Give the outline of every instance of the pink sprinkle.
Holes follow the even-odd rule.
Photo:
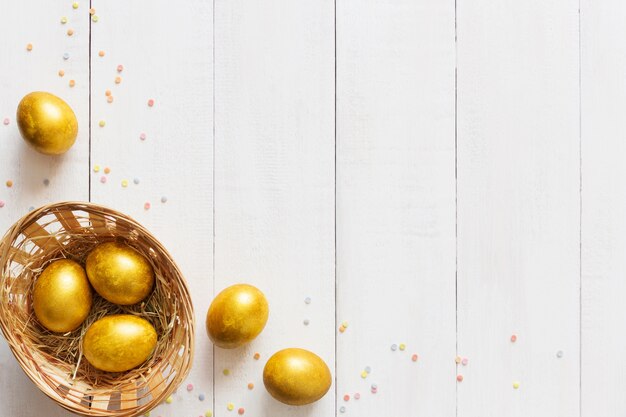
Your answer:
[[[149,210],[151,206],[149,202],[146,202],[144,205],[144,210]],[[188,386],[188,391],[189,389],[189,384]]]
[[[510,339],[512,343],[515,343],[517,339],[517,336],[514,334],[513,334]]]
[[[106,176],[102,176],[101,175],[100,182],[104,184],[105,183],[107,182],[107,178]]]
[[[348,401],[350,400],[350,396],[347,394],[345,394],[343,398],[343,400],[347,402]]]
[[[152,107],[154,104],[154,99],[149,99],[147,104],[148,104],[149,107]]]
[[[357,400],[361,399],[360,398],[360,393],[355,393],[354,395],[354,399]]]
[[[140,137],[140,141],[141,139],[142,141],[146,139],[146,135],[145,133],[141,133],[139,137]]]
[[[416,362],[418,360],[418,356],[417,354],[413,354],[411,358],[413,362]]]
[[[10,119],[8,118],[4,118],[3,123],[4,125],[8,125],[10,123]]]
[[[457,375],[456,379],[458,382],[462,382],[463,380],[463,375],[459,374],[460,375]]]
[[[122,72],[124,68],[123,65],[122,66],[121,64],[117,66],[117,72],[120,73]]]
[[[468,363],[468,358],[463,358],[461,363],[462,363],[463,366],[466,366]]]
[[[186,388],[187,388],[187,391],[192,391],[193,389],[193,384],[189,383],[191,384],[188,384]]]
[[[4,207],[5,206],[5,202],[2,200],[0,200],[0,208]]]

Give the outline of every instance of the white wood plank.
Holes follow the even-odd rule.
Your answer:
[[[337,339],[338,408],[345,407],[345,415],[364,416],[453,416],[455,412],[454,356],[455,352],[455,128],[454,110],[455,64],[454,1],[368,1],[337,1],[337,327],[345,320],[350,325]],[[406,344],[406,350],[391,351],[391,344]],[[363,380],[361,373],[369,365],[372,373]],[[371,394],[371,383],[379,386],[376,394]],[[410,360],[413,354],[420,355],[417,363]],[[347,403],[342,399],[346,393],[352,397]],[[353,400],[358,391],[361,399]]]
[[[262,369],[269,356],[282,348],[298,346],[311,350],[324,359],[334,373],[334,284],[334,7],[332,1],[307,0],[295,2],[288,0],[243,1],[239,0],[216,0],[215,9],[215,293],[236,282],[247,282],[257,286],[266,294],[270,305],[270,318],[264,331],[249,347],[233,350],[215,349],[215,416],[234,415],[241,406],[253,416],[331,416],[335,413],[334,388],[321,400],[313,405],[298,408],[285,406],[271,398],[262,385]],[[227,412],[227,403],[234,403],[235,411]],[[258,362],[251,358],[255,352],[262,354]],[[256,384],[253,391],[246,389],[249,382]],[[231,370],[229,377],[222,374],[224,368]],[[305,297],[311,297],[311,304],[305,305]],[[309,327],[302,324],[305,319],[311,320]]]
[[[76,10],[72,9],[71,2],[50,2],[29,0],[16,2],[3,2],[0,17],[0,197],[4,204],[0,211],[0,235],[4,233],[16,220],[26,214],[30,207],[38,207],[44,204],[64,200],[88,200],[88,163],[89,145],[88,126],[89,92],[88,53],[89,31],[88,8],[83,5]],[[17,106],[22,97],[32,91],[48,91],[62,98],[73,108],[79,122],[79,135],[73,148],[63,156],[53,157],[39,154],[27,146],[20,137],[15,119]],[[0,390],[3,394],[0,415],[18,417],[36,415],[61,416],[67,414],[62,408],[58,407],[35,387],[25,375],[4,341],[0,343]],[[64,78],[57,75],[60,68],[66,72]],[[66,33],[70,27],[75,31],[70,38]],[[5,184],[8,179],[14,182],[10,189]],[[67,16],[67,24],[61,25],[62,16]],[[75,87],[69,87],[69,79],[75,80]],[[33,45],[30,53],[26,48],[29,43]],[[63,59],[64,53],[68,53],[68,60]],[[4,118],[10,119],[6,126]]]
[[[458,341],[459,355],[469,358],[469,364],[457,370],[466,377],[458,386],[458,416],[579,416],[579,288],[580,282],[579,241],[579,173],[579,85],[578,0],[543,1],[535,0],[522,2],[510,0],[497,1],[458,1]],[[512,334],[518,335],[517,343],[509,341]],[[512,387],[516,380],[520,385],[517,390]]]
[[[157,1],[139,0],[126,3],[92,0],[99,21],[92,24],[92,165],[99,164],[102,171],[92,175],[92,200],[132,215],[152,231],[172,254],[184,273],[191,292],[196,314],[195,360],[188,382],[195,386],[189,393],[183,385],[173,397],[172,404],[160,406],[153,414],[162,416],[201,415],[212,408],[212,347],[204,330],[204,316],[211,300],[213,284],[212,243],[212,151],[213,147],[212,52],[212,6],[210,2],[195,0],[175,4],[164,0]],[[106,184],[99,182],[105,166],[112,168]],[[108,104],[105,93],[109,88],[115,100]],[[144,210],[144,202],[151,202],[150,210]],[[120,185],[125,178],[129,182],[126,189]],[[114,84],[117,75],[122,77],[121,84]],[[118,74],[117,67],[120,63],[125,68]],[[153,107],[147,105],[149,99],[155,100]],[[140,133],[146,133],[146,140],[140,140]],[[160,202],[161,197],[167,197],[167,203]],[[100,119],[107,124],[99,128]],[[204,401],[199,400],[200,393],[206,397]],[[134,184],[134,178],[139,179],[139,184]],[[104,57],[98,55],[102,49]]]
[[[626,197],[623,181],[626,173],[626,144],[623,137],[624,124],[623,111],[626,100],[624,77],[626,69],[626,47],[623,41],[626,30],[623,23],[626,16],[626,3],[618,1],[597,2],[583,1],[581,7],[581,49],[582,160],[582,279],[581,408],[583,416],[622,416],[626,411],[626,397],[623,393],[623,384],[626,377],[626,363],[622,360],[626,347],[623,330],[626,326],[623,297],[626,292]]]

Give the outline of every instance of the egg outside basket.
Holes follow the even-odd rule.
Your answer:
[[[182,274],[169,254],[159,241],[133,219],[114,210],[89,203],[77,202],[63,202],[42,207],[31,212],[11,227],[0,243],[0,327],[15,357],[26,374],[46,395],[71,412],[87,416],[136,416],[144,414],[167,398],[187,376],[193,359],[194,316],[190,296]],[[68,258],[83,263],[87,254],[95,245],[108,241],[123,241],[143,254],[153,266],[156,278],[154,291],[142,304],[128,307],[115,306],[96,295],[90,316],[79,329],[64,335],[50,333],[37,322],[32,311],[32,290],[34,282],[43,268],[55,259]],[[139,315],[151,321],[160,336],[154,354],[138,368],[122,373],[106,373],[93,368],[82,356],[80,338],[90,323],[105,314],[122,313]]]

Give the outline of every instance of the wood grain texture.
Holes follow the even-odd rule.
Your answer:
[[[233,350],[215,349],[215,416],[228,416],[227,404],[245,408],[247,416],[331,416],[335,413],[334,389],[318,403],[298,408],[286,406],[272,399],[262,386],[262,368],[273,352],[289,347],[300,347],[316,352],[334,370],[335,277],[334,272],[334,10],[332,1],[308,0],[304,1],[276,0],[265,1],[216,0],[215,8],[215,292],[238,282],[246,282],[258,287],[266,294],[270,307],[270,316],[264,332],[247,347]],[[256,362],[251,356],[258,351],[262,358]],[[246,389],[249,382],[256,384],[253,391]],[[230,369],[230,376],[223,375],[223,369]],[[308,306],[304,301],[307,296],[312,300]],[[302,323],[305,319],[311,320],[307,327]]]
[[[17,2],[4,2],[0,14],[0,199],[6,204],[0,210],[0,233],[4,233],[12,224],[28,212],[29,208],[60,200],[86,200],[88,196],[88,162],[89,146],[88,127],[89,75],[88,60],[89,24],[87,9],[73,10],[69,2],[45,2],[29,0]],[[68,153],[59,157],[52,157],[40,154],[28,147],[20,136],[15,118],[18,104],[22,97],[32,91],[48,91],[62,98],[74,109],[79,125],[79,133],[76,143]],[[0,386],[4,399],[0,408],[0,416],[16,416],[35,415],[62,416],[67,414],[37,389],[25,375],[9,350],[5,342],[0,344]],[[74,30],[74,35],[70,37],[65,34],[69,27]],[[68,83],[71,78],[76,82],[75,88],[70,88]],[[67,25],[61,25],[61,16],[67,16]],[[10,189],[4,184],[8,179],[14,182]],[[66,72],[64,78],[57,75],[60,68]],[[33,45],[30,53],[26,48],[29,43]],[[69,53],[67,61],[62,58],[65,53]],[[9,125],[4,124],[4,118],[9,118]]]
[[[458,353],[469,359],[468,367],[457,367],[464,380],[458,386],[458,416],[579,416],[579,354],[580,218],[579,87],[578,1],[560,0],[552,2],[532,1],[462,1],[458,2]],[[518,338],[515,344],[509,340],[514,333]],[[512,386],[517,380],[521,386],[516,390]]]
[[[581,48],[582,66],[581,70],[582,150],[583,157],[582,166],[582,324],[581,403],[583,416],[623,416],[626,411],[626,399],[621,388],[626,378],[626,364],[622,359],[626,346],[623,330],[626,325],[623,297],[626,292],[626,191],[623,186],[626,151],[626,143],[623,138],[624,119],[622,114],[626,101],[626,90],[623,85],[626,68],[626,47],[623,41],[626,31],[623,22],[626,17],[626,4],[618,1],[600,2],[583,1],[581,7]]]
[[[337,338],[338,408],[346,407],[346,415],[453,416],[456,408],[454,375],[455,335],[455,171],[454,64],[455,58],[454,1],[344,1],[337,4],[337,327],[346,320],[350,327]],[[360,392],[361,400],[342,401],[344,394],[353,395]],[[406,350],[391,351],[391,344],[406,344]],[[363,380],[361,373],[369,366],[372,373]],[[376,394],[370,393],[372,384],[379,386]],[[411,360],[412,354],[419,354],[418,363]]]
[[[172,404],[164,404],[153,411],[155,416],[201,415],[212,408],[212,346],[204,330],[204,317],[212,298],[213,278],[213,256],[212,163],[213,157],[212,44],[212,4],[199,0],[188,1],[172,7],[170,2],[140,0],[127,3],[94,0],[93,5],[99,18],[97,23],[92,23],[91,51],[92,69],[92,166],[100,165],[100,172],[91,174],[92,200],[129,214],[153,232],[170,252],[179,265],[188,283],[196,315],[195,359],[188,381],[195,386],[189,393],[183,384],[174,396]],[[105,166],[110,168],[106,183],[99,182]],[[107,103],[105,92],[110,89],[114,102]],[[115,76],[121,76],[121,83],[115,84]],[[149,210],[143,209],[146,202],[152,204]],[[121,73],[116,70],[120,63],[124,67]],[[152,108],[147,104],[150,99],[155,100]],[[205,401],[199,401],[199,394],[204,394]],[[140,133],[145,133],[146,139],[140,140]],[[167,197],[167,203],[161,203],[161,197]],[[105,122],[105,127],[98,126],[101,120]],[[121,187],[125,179],[129,186]]]

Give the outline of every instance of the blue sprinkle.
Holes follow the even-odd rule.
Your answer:
[[[345,406],[341,406],[339,410],[341,413],[345,413],[346,409]]]
[[[204,401],[205,400],[205,396],[204,394],[200,394],[199,397],[198,397],[200,401]]]
[[[370,372],[371,374],[371,368],[370,366],[366,366],[364,370],[365,370],[365,372],[369,374]]]
[[[63,54],[63,58],[64,60],[68,60],[70,56],[69,53],[68,54],[67,52]]]

